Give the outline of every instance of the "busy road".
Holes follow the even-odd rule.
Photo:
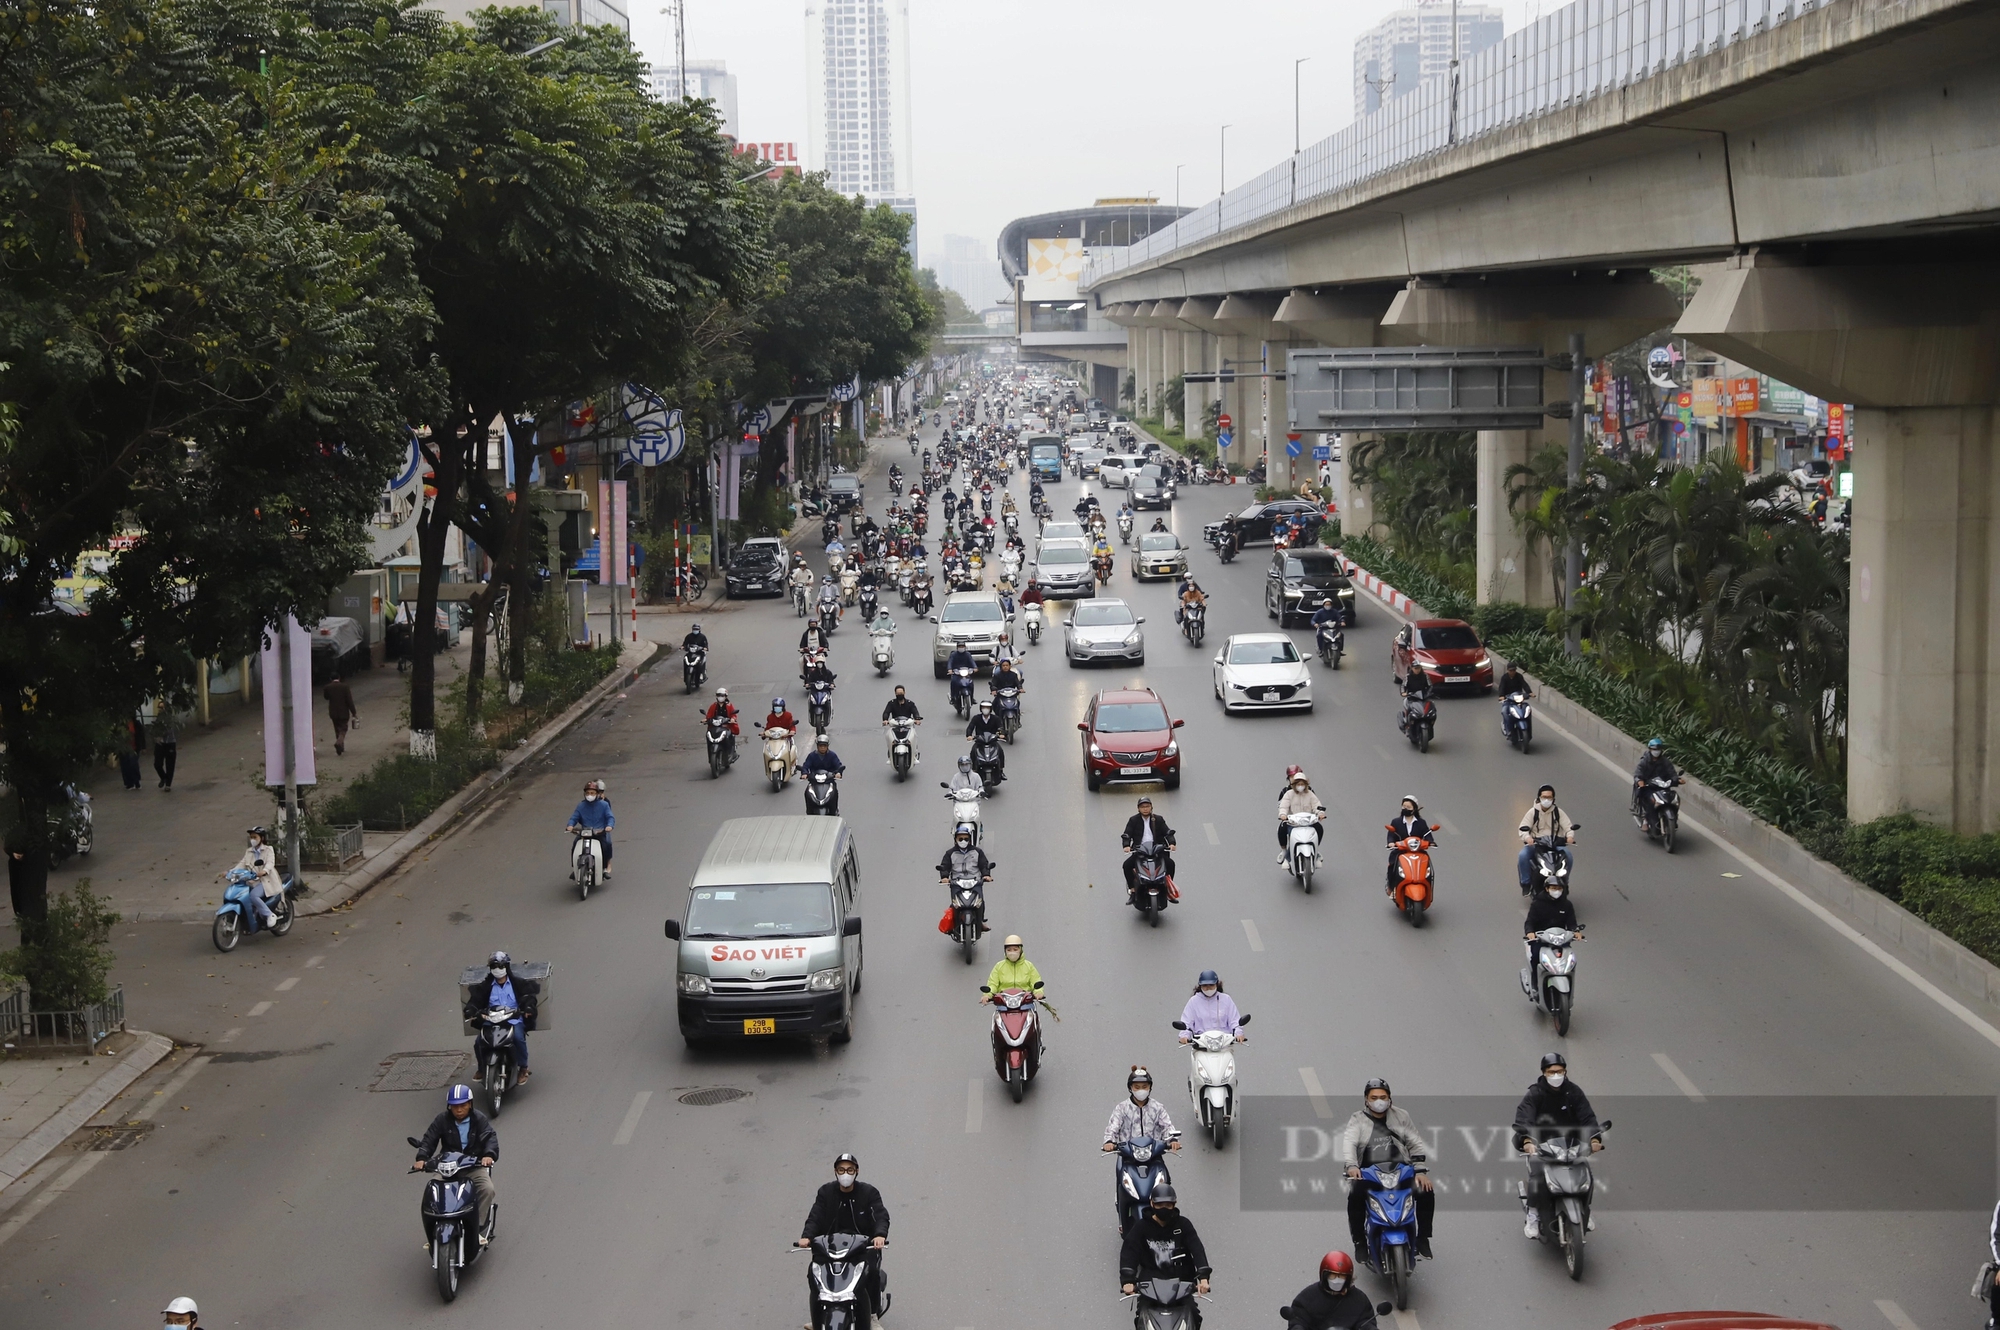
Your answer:
[[[1210,660],[1230,633],[1266,631],[1263,546],[1219,566],[1200,529],[1245,502],[1246,488],[1184,487],[1167,517],[1211,597],[1207,645],[1191,647],[1174,630],[1172,583],[1135,585],[1122,548],[1110,588],[1147,620],[1145,665],[1067,669],[1056,626],[1025,653],[1025,724],[986,812],[992,931],[971,966],[937,929],[949,813],[937,785],[966,746],[929,661],[931,631],[899,606],[895,669],[878,677],[853,612],[833,639],[833,746],[847,764],[840,803],[859,840],[866,971],[851,1043],[758,1042],[690,1052],[676,1028],[673,947],[662,935],[717,822],[801,810],[800,792],[758,783],[754,750],[719,780],[708,774],[695,696],[665,661],[579,727],[502,800],[354,906],[219,957],[202,927],[120,926],[120,972],[134,1015],[214,1057],[167,1099],[150,1130],[16,1226],[0,1212],[0,1325],[89,1328],[147,1324],[162,1290],[197,1290],[207,1325],[794,1326],[805,1321],[805,1258],[789,1247],[836,1154],[851,1150],[892,1211],[890,1327],[1118,1326],[1117,1241],[1100,1138],[1132,1063],[1146,1064],[1186,1140],[1173,1179],[1216,1269],[1208,1326],[1269,1326],[1329,1249],[1349,1246],[1340,1197],[1318,1210],[1280,1210],[1238,1182],[1244,1135],[1218,1149],[1192,1132],[1175,1020],[1200,970],[1212,967],[1254,1022],[1237,1054],[1245,1094],[1295,1098],[1311,1122],[1338,1127],[1380,1076],[1422,1123],[1426,1101],[1489,1095],[1511,1107],[1558,1042],[1593,1099],[1989,1093],[1999,1049],[1699,835],[1668,857],[1633,831],[1625,778],[1545,725],[1528,757],[1506,747],[1491,697],[1441,698],[1436,742],[1420,755],[1398,735],[1388,657],[1397,618],[1365,599],[1339,672],[1314,664],[1310,715],[1224,717],[1211,694]],[[1667,1307],[1756,1307],[1863,1330],[1971,1324],[1963,1278],[1984,1245],[1982,1214],[1649,1208],[1612,1187],[1600,1204],[1583,1280],[1522,1235],[1519,1208],[1440,1193],[1434,1249],[1398,1326],[1600,1325]],[[532,1036],[533,1077],[499,1117],[499,1238],[454,1305],[440,1306],[428,1272],[404,1137],[422,1132],[442,1094],[371,1090],[392,1053],[462,1050],[455,977],[495,947],[555,965],[549,1027]],[[1093,691],[1137,682],[1158,690],[1182,728],[1183,785],[1147,791],[1177,835],[1180,901],[1153,930],[1122,902],[1119,835],[1140,790],[1085,791],[1076,725]],[[1522,997],[1515,826],[1545,780],[1580,825],[1574,901],[1586,926],[1573,1031],[1561,1042]],[[1017,1106],[994,1074],[978,987],[1005,933],[1022,933],[1060,1011],[1038,1078]],[[792,607],[775,599],[730,602],[703,615],[711,672],[751,718],[781,694],[800,712]],[[1439,829],[1437,908],[1419,931],[1383,899],[1384,825],[1409,793]],[[618,818],[613,879],[583,902],[565,878],[565,817],[587,778],[604,778]],[[1305,896],[1276,862],[1274,806],[1294,762],[1328,806],[1325,872]],[[921,767],[900,784],[884,762],[879,714],[897,682],[922,708]],[[914,460],[900,440],[879,440],[866,475],[871,512],[886,498],[882,467]],[[1648,1140],[1609,1133],[1605,1177]],[[1732,1142],[1716,1139],[1687,1169],[1727,1169]],[[1066,475],[1049,500],[1065,516],[1081,483]],[[681,1102],[702,1088],[743,1092],[711,1104]]]

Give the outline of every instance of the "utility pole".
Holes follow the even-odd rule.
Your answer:
[[[1176,164],[1175,168],[1176,174],[1175,195],[1175,207],[1178,215],[1181,202],[1181,174],[1184,164]]]
[[[1565,610],[1573,613],[1576,594],[1581,585],[1582,555],[1580,540],[1574,529],[1574,506],[1577,492],[1581,485],[1585,453],[1585,397],[1588,374],[1584,351],[1584,334],[1572,331],[1567,340],[1571,365],[1569,441],[1566,475],[1572,527],[1566,550],[1565,583]],[[1580,626],[1571,618],[1566,635],[1567,652],[1573,657],[1580,656]]]
[[[1223,197],[1226,193],[1226,131],[1232,126],[1224,123],[1220,130],[1219,169],[1219,185],[1217,206],[1218,212],[1218,233],[1222,230],[1223,218]]]
[[[674,22],[676,81],[676,95],[675,100],[685,102],[687,98],[685,50],[685,0],[673,0],[670,4],[660,9],[661,15],[672,15]]]
[[[1295,205],[1297,201],[1298,158],[1301,150],[1300,71],[1301,67],[1310,57],[1296,58],[1294,64],[1294,82],[1295,140],[1294,151],[1290,166],[1291,188],[1291,202]]]
[[[288,614],[277,629],[284,792],[284,839],[286,862],[294,883],[301,881],[296,736],[294,725],[295,702],[292,657],[293,644],[291,629],[295,620]]]
[[[1460,50],[1458,10],[1458,0],[1451,0],[1451,47],[1448,125],[1448,142],[1456,143],[1456,121],[1458,105]]]

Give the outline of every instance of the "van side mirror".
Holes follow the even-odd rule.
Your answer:
[[[671,919],[666,919],[664,927],[665,937],[671,940],[680,940],[682,932],[679,921]]]
[[[862,921],[860,915],[849,915],[844,922],[842,932],[842,937],[859,937],[862,932]]]

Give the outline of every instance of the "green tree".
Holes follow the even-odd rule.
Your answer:
[[[1397,550],[1449,581],[1468,581],[1475,542],[1472,511],[1476,487],[1476,453],[1473,435],[1461,432],[1386,433],[1353,445],[1349,455],[1353,483],[1369,488],[1377,521],[1387,526]]]
[[[936,312],[935,326],[941,331],[944,326],[979,322],[979,316],[964,299],[956,289],[942,286],[934,270],[925,267],[917,273],[919,287],[925,299]]]

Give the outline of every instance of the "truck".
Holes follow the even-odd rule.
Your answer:
[[[1031,477],[1048,482],[1061,481],[1063,468],[1063,449],[1061,437],[1052,435],[1034,435],[1026,439]]]

